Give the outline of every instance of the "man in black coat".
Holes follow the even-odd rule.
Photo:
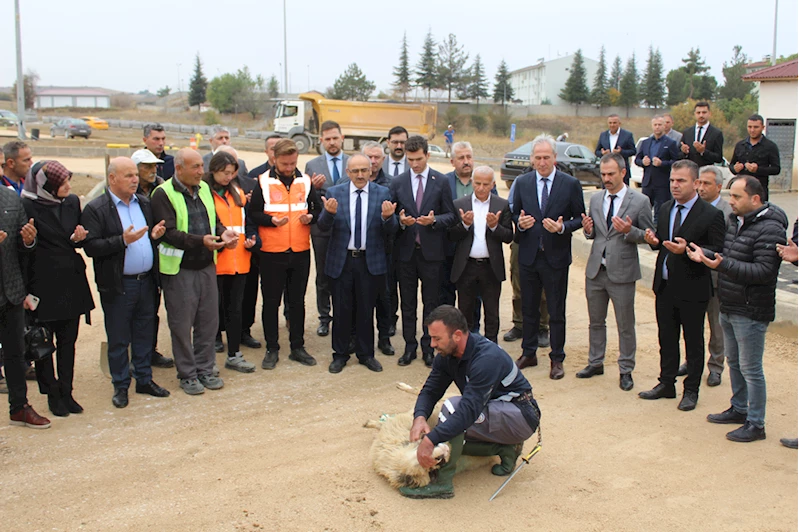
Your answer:
[[[764,120],[761,115],[755,114],[750,116],[747,122],[748,137],[738,142],[735,147],[729,166],[732,173],[740,176],[751,175],[757,178],[762,185],[764,194],[761,201],[768,202],[768,185],[770,176],[779,174],[781,170],[779,150],[776,144],[764,136]]]
[[[710,124],[711,112],[708,102],[701,101],[696,103],[694,110],[696,124],[684,130],[680,147],[682,157],[691,160],[699,167],[722,162],[723,136],[722,131]]]

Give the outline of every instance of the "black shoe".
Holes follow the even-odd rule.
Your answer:
[[[322,322],[318,327],[316,331],[316,334],[321,337],[323,337],[328,336],[329,332],[329,325],[330,324]]]
[[[113,405],[117,408],[124,408],[128,406],[128,390],[125,388],[119,388],[115,390],[112,400]]]
[[[340,373],[347,364],[347,359],[334,359],[330,364],[328,369],[330,373],[335,374]]]
[[[63,401],[70,414],[81,414],[84,410],[82,406],[76,402],[70,393],[63,396]]]
[[[252,337],[249,332],[244,332],[241,336],[241,345],[250,348],[257,349],[262,347],[262,343]]]
[[[426,366],[431,368],[433,363],[435,356],[436,355],[432,352],[423,352],[423,360]]]
[[[266,353],[261,365],[263,369],[268,370],[274,369],[279,359],[278,355],[279,351],[278,349],[267,349]]]
[[[388,336],[390,337],[394,337],[396,334],[396,325],[391,325],[389,328],[388,332]]]
[[[787,448],[796,449],[799,447],[799,440],[796,438],[781,438],[780,443]]]
[[[370,370],[374,372],[382,372],[383,368],[379,361],[372,357],[370,357],[363,360],[359,361],[359,363],[365,366]]]
[[[676,391],[673,386],[669,387],[664,384],[660,383],[652,389],[648,391],[644,391],[639,393],[639,397],[643,399],[650,400],[654,400],[662,398],[676,398]]]
[[[695,409],[698,399],[698,392],[693,392],[685,391],[681,400],[677,408],[682,411],[690,411]]]
[[[590,378],[596,375],[604,375],[604,366],[590,366],[590,365],[576,373],[576,377],[583,379]]]
[[[156,349],[151,359],[151,366],[155,367],[164,368],[170,368],[174,367],[174,361],[172,358],[166,357],[160,353]]]
[[[158,385],[153,381],[148,382],[150,383],[142,384],[136,383],[135,392],[138,394],[147,394],[156,397],[168,397],[170,394],[170,392],[164,388]]]
[[[222,337],[217,337],[215,341],[215,352],[217,353],[221,353],[225,351],[225,346],[221,338]]]
[[[743,425],[746,421],[747,415],[739,413],[732,406],[726,410],[718,414],[709,414],[707,417],[707,421],[718,424],[738,424]]]
[[[629,374],[620,374],[620,378],[619,387],[624,391],[629,391],[633,389],[634,384],[632,376],[628,373]]]
[[[67,417],[70,413],[63,399],[60,395],[48,395],[48,404],[49,408],[53,415],[60,417]]]
[[[356,339],[355,337],[351,337],[347,348],[347,354],[352,355],[350,354],[355,354],[356,350]]]
[[[679,366],[677,374],[678,377],[682,376],[686,376],[688,373],[688,368],[687,363],[684,363]]]
[[[716,372],[711,371],[707,378],[707,385],[711,387],[719,386],[721,383],[721,374]]]
[[[292,349],[289,356],[289,359],[300,363],[307,366],[315,366],[317,363],[315,359],[310,355],[307,352],[304,347],[300,347],[302,348]]]
[[[389,356],[393,356],[396,352],[390,342],[390,338],[379,339],[377,345],[379,350],[385,355]]]
[[[408,366],[413,360],[417,358],[416,350],[406,350],[403,355],[399,358],[398,363],[399,366]]]
[[[504,342],[511,342],[522,338],[523,336],[522,330],[516,327],[512,327],[503,337]]]
[[[743,426],[726,434],[726,438],[731,441],[738,442],[750,442],[767,439],[766,438],[765,428],[758,428],[748,421],[746,421]]]
[[[549,347],[550,343],[549,330],[541,330],[538,334],[538,347]]]

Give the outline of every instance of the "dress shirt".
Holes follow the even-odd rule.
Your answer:
[[[369,200],[368,191],[369,186],[367,182],[363,189],[359,189],[350,181],[349,193],[350,195],[350,210],[349,214],[350,220],[350,236],[348,246],[348,250],[354,250],[358,249],[362,250],[366,250],[366,236],[368,205]],[[355,245],[356,209],[356,204],[358,197],[358,190],[362,190],[360,195],[361,199],[361,247],[356,249]]]
[[[400,161],[396,161],[389,156],[388,170],[389,170],[388,174],[390,178],[394,176],[394,169],[398,168],[397,176],[404,173],[406,168],[406,157],[404,156]]]
[[[617,145],[620,132],[620,128],[615,134],[611,133],[609,129],[608,131],[609,135],[609,147],[610,151],[613,151]]]
[[[649,149],[647,155],[651,159],[657,156],[660,150],[661,146],[665,141],[666,135],[662,135],[659,139],[653,135],[650,138]]]
[[[675,201],[669,214],[669,240],[674,242],[674,236],[672,233],[673,228],[678,209],[677,210],[677,205],[684,205],[681,214],[681,226],[685,221],[691,209],[699,198],[698,194],[695,194],[693,198],[684,203],[681,204]],[[668,270],[666,266],[666,260],[664,260],[662,272],[664,280],[668,280]]]
[[[487,225],[486,216],[489,211],[490,197],[485,201],[481,201],[472,193],[472,211],[474,215],[473,223],[474,227],[473,243],[469,255],[470,258],[482,259],[490,257],[486,242],[486,229]],[[463,225],[467,230],[470,227],[464,223]],[[496,226],[490,230],[494,231]]]
[[[539,207],[541,207],[541,200],[543,192],[544,187],[544,183],[542,179],[544,177],[548,178],[547,186],[548,194],[551,196],[553,184],[554,184],[554,178],[557,170],[554,168],[549,176],[541,176],[539,172],[536,170],[537,189],[538,193]],[[565,228],[565,224],[561,230],[558,234],[563,234]]]
[[[333,167],[334,163],[332,160],[334,157],[338,159],[335,164],[338,169],[339,176],[340,179],[345,176],[344,170],[342,166],[342,162],[343,152],[339,152],[339,154],[335,156],[330,155],[329,153],[325,152],[325,155],[329,171],[330,172],[331,180],[333,179],[335,173]]]
[[[153,266],[153,252],[148,232],[136,241],[126,245],[123,270],[123,275],[136,275],[150,271]],[[147,225],[141,206],[136,195],[132,196],[130,203],[126,204],[109,190],[110,195],[117,212],[124,232],[131,224],[136,231]]]
[[[721,200],[721,196],[719,195],[712,203],[711,201],[711,205],[717,208],[718,208],[718,205]],[[720,208],[719,210],[721,210]]]
[[[618,216],[619,210],[627,191],[628,186],[624,185],[620,191],[615,194],[616,197],[613,202],[613,216]],[[611,200],[610,198],[611,194],[609,191],[605,190],[603,201],[603,223],[607,218],[609,209],[610,209]],[[604,253],[600,263],[606,267],[606,259]]]
[[[421,175],[422,177],[423,195],[426,190],[429,172],[429,166],[426,166],[423,172],[419,174],[417,174],[412,171],[410,173],[411,178],[412,194],[413,199],[415,200],[419,183],[417,176]],[[419,213],[421,216],[427,213]]]
[[[707,133],[708,127],[710,126],[710,122],[708,121],[705,125],[701,126],[702,128],[702,138],[699,138],[698,134],[700,125],[697,122],[695,125],[695,140],[700,142],[701,143],[704,139]]]
[[[466,186],[463,184],[459,177],[455,176],[456,194],[456,199],[467,196],[473,193],[473,185],[471,179],[467,182]]]

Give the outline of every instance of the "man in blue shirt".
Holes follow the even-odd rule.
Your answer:
[[[2,179],[2,185],[14,190],[18,196],[21,194],[25,180],[33,164],[32,151],[30,147],[25,143],[19,140],[14,140],[3,145],[3,151],[5,159],[4,168]]]
[[[444,134],[446,145],[446,153],[449,158],[452,152],[452,148],[454,140],[454,134],[455,132],[453,126],[450,124]]]

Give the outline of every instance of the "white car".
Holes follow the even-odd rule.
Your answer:
[[[447,158],[446,151],[438,145],[428,144],[428,152],[431,156],[436,157]]]

